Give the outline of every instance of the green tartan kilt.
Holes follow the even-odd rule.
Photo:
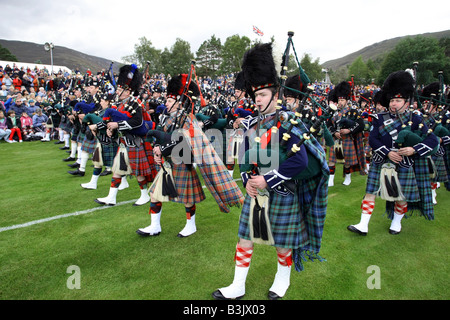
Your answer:
[[[447,182],[448,180],[448,175],[447,170],[444,159],[445,155],[444,156],[440,156],[432,155],[431,157],[434,163],[435,168],[436,170],[436,174],[434,178],[432,178],[432,182]]]
[[[301,217],[301,212],[297,194],[289,194],[285,196],[280,195],[270,190],[269,203],[269,216],[275,247],[288,248],[295,249],[301,246],[307,237],[306,225]],[[247,193],[246,195],[240,217],[238,235],[242,239],[250,240],[250,223],[249,219],[250,215],[250,206],[251,198]]]
[[[118,146],[116,143],[110,143],[112,144],[104,145],[102,143],[102,155],[103,165],[107,167],[112,167],[115,155],[117,154]]]
[[[413,167],[407,168],[398,167],[397,170],[398,179],[401,186],[401,191],[405,197],[407,202],[417,202],[421,200],[420,195]],[[366,186],[366,193],[372,194],[376,195],[380,187],[380,183],[382,164],[375,164],[373,161],[370,166]]]

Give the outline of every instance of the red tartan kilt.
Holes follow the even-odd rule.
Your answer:
[[[152,182],[156,176],[157,172],[154,161],[153,154],[153,148],[149,142],[144,142],[138,147],[127,147],[129,162],[130,166],[132,170],[132,175],[139,176],[144,176],[147,178],[147,182]]]
[[[342,147],[344,158],[346,165],[351,165],[349,166],[357,165],[358,163],[358,158],[355,146],[353,140],[350,136],[351,135],[343,135],[342,138]],[[331,162],[335,163],[336,161],[336,156],[334,146],[330,148],[329,158],[329,162]]]
[[[193,204],[191,203],[199,203],[205,199],[205,194],[201,182],[195,169],[194,168],[190,169],[184,164],[180,164],[178,165],[174,164],[173,167],[172,172],[175,186],[179,195],[177,202]]]

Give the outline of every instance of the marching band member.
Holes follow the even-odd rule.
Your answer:
[[[437,197],[436,191],[438,183],[447,183],[450,181],[449,176],[447,158],[448,148],[445,147],[450,143],[449,131],[442,122],[444,115],[441,115],[438,109],[439,105],[439,100],[440,82],[434,82],[423,88],[421,96],[425,103],[426,104],[424,116],[424,122],[430,129],[434,127],[434,132],[440,141],[440,146],[437,152],[428,157],[432,170],[430,173],[432,176],[431,188],[432,190],[433,204],[437,204],[436,196]]]
[[[241,175],[247,192],[240,217],[238,234],[239,240],[236,246],[234,279],[231,285],[214,291],[212,295],[216,299],[241,299],[245,293],[245,284],[253,253],[254,243],[261,243],[275,246],[277,254],[277,273],[267,296],[271,299],[278,299],[284,296],[289,286],[291,267],[293,263],[298,271],[302,270],[301,258],[317,256],[319,252],[326,209],[328,170],[323,149],[313,137],[302,145],[299,151],[281,163],[278,158],[274,159],[274,167],[266,168],[271,170],[263,174],[259,164],[254,168],[253,173],[247,171],[249,162],[240,160]],[[288,124],[278,122],[275,109],[277,104],[279,85],[272,54],[272,45],[268,44],[259,44],[245,53],[242,68],[247,89],[261,115],[256,118],[241,122],[247,129],[246,135],[249,139],[243,142],[245,154],[251,153],[259,144],[254,145],[252,138],[257,137],[260,130],[263,135],[262,141],[273,141],[277,146],[282,139],[282,135],[270,134],[272,125],[277,126],[280,133],[286,133]],[[290,150],[306,130],[305,126],[291,130],[291,137],[287,143],[286,150]],[[311,177],[298,180],[294,177],[311,169]],[[274,147],[271,151],[274,155],[278,151]],[[315,216],[309,221],[306,216]]]
[[[362,202],[362,211],[360,223],[348,226],[348,230],[364,236],[368,234],[368,225],[374,208],[376,195],[386,200],[386,209],[388,216],[392,221],[389,230],[389,234],[399,234],[401,230],[401,220],[408,211],[418,210],[429,220],[434,219],[433,205],[431,203],[431,190],[426,157],[432,150],[438,146],[438,140],[434,134],[427,134],[427,126],[421,127],[422,119],[408,110],[410,100],[414,92],[414,79],[408,71],[399,71],[390,74],[383,84],[382,93],[387,101],[389,101],[388,112],[379,114],[373,118],[373,127],[369,137],[369,142],[373,152],[372,162],[369,171],[366,188],[366,194]],[[419,130],[424,138],[417,138],[414,131]],[[410,127],[403,127],[409,118],[411,122]],[[409,143],[401,142],[403,136],[409,139]]]
[[[109,205],[115,205],[118,191],[123,178],[128,174],[136,176],[139,186],[141,195],[134,205],[138,206],[149,202],[150,198],[148,193],[147,184],[152,182],[157,173],[154,162],[152,145],[142,136],[134,133],[134,129],[141,128],[144,124],[144,120],[150,120],[146,116],[140,103],[141,102],[132,95],[137,95],[141,87],[142,78],[141,74],[135,65],[125,65],[120,68],[117,83],[116,96],[119,101],[117,108],[118,112],[126,116],[125,120],[111,121],[107,122],[104,121],[97,123],[97,130],[106,129],[108,135],[111,137],[116,129],[119,133],[119,150],[114,159],[113,170],[110,189],[107,197],[94,199],[94,201],[100,204]]]
[[[156,144],[154,148],[155,162],[162,167],[150,189],[151,201],[149,213],[152,223],[147,227],[138,229],[136,233],[142,236],[158,236],[162,230],[160,222],[163,202],[173,201],[184,205],[186,214],[186,223],[184,228],[176,235],[181,238],[188,237],[196,232],[196,204],[204,200],[205,196],[197,171],[193,164],[194,160],[204,180],[206,185],[222,211],[228,212],[227,206],[238,206],[243,202],[243,197],[239,188],[229,175],[225,166],[218,156],[192,114],[185,109],[185,102],[189,109],[193,108],[193,102],[200,92],[197,83],[188,80],[188,74],[183,74],[172,78],[168,83],[166,100],[167,116],[159,123],[163,125],[162,130],[152,133],[156,138]],[[182,145],[181,156],[171,152]],[[180,134],[181,136],[173,137]],[[185,135],[189,132],[189,136]]]
[[[363,176],[365,173],[365,159],[363,141],[364,122],[360,115],[360,111],[348,105],[351,103],[351,86],[346,80],[336,85],[330,99],[337,104],[338,111],[334,116],[329,119],[328,124],[329,129],[335,140],[335,147],[330,147],[329,159],[330,175],[329,186],[334,186],[335,165],[338,159],[344,160],[344,180],[343,185],[351,185],[351,173],[358,170]]]
[[[113,136],[111,137],[107,135],[106,130],[97,130],[97,123],[101,122],[104,114],[107,109],[111,107],[110,104],[113,96],[104,92],[101,96],[100,101],[101,109],[98,114],[90,113],[84,117],[83,122],[87,123],[91,131],[96,137],[98,142],[92,159],[94,166],[93,173],[90,182],[81,184],[81,187],[85,189],[97,189],[97,185],[99,177],[102,171],[103,166],[111,168],[113,165],[113,161],[118,149],[117,137]],[[121,190],[126,182],[126,179],[122,179],[121,184],[118,189]]]

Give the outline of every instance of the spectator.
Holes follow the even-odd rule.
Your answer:
[[[36,101],[32,99],[31,98],[28,102],[29,104],[27,108],[27,112],[30,117],[33,117],[34,113],[35,114],[38,107],[36,104]]]
[[[36,114],[32,117],[33,129],[37,132],[41,132],[45,133],[46,131],[46,124],[48,120],[48,118],[44,113],[43,115],[42,110],[41,108],[37,108],[36,110]]]
[[[8,95],[8,90],[6,85],[4,83],[1,87],[0,94],[0,99],[2,99],[6,100],[6,96]]]
[[[20,117],[22,135],[27,142],[29,140],[31,135],[34,133],[33,128],[32,118],[29,116],[27,112],[23,112],[21,118]]]
[[[12,105],[11,104],[9,109],[15,111],[16,115],[20,115],[24,112],[27,112],[27,108],[25,104],[24,103],[24,99],[22,95],[20,94],[18,94],[16,98],[14,103]]]
[[[22,87],[22,81],[19,76],[20,75],[16,74],[13,79],[13,85],[15,89],[20,91]]]
[[[12,79],[10,77],[7,73],[4,73],[4,76],[2,82],[2,83],[4,86],[5,84],[8,91],[11,87],[13,83]]]
[[[5,141],[10,142],[9,139],[11,132],[12,131],[8,128],[7,123],[4,112],[0,110],[0,139],[4,139]]]
[[[38,90],[37,96],[42,98],[45,97],[46,97],[47,93],[46,95],[45,88],[43,87],[39,87],[39,92]]]
[[[21,124],[20,119],[16,118],[16,114],[14,110],[9,110],[7,114],[8,116],[6,120],[8,127],[11,131],[9,138],[9,142],[15,142],[14,137],[16,134],[20,142],[22,142]]]

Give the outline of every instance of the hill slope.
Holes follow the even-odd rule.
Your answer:
[[[350,64],[357,58],[361,55],[364,61],[370,59],[374,61],[378,58],[382,58],[385,54],[392,50],[397,45],[399,41],[409,36],[403,36],[390,39],[375,43],[369,46],[364,47],[360,50],[347,55],[341,58],[328,61],[323,63],[322,67],[335,70]],[[419,35],[426,37],[433,37],[438,39],[443,38],[450,38],[450,29],[445,31],[438,32],[432,33],[425,33]],[[410,35],[412,38],[418,35]]]
[[[83,72],[88,68],[95,72],[109,68],[111,61],[103,58],[85,54],[75,50],[60,46],[55,46],[53,50],[53,63],[56,65],[66,66],[70,69],[80,68],[78,69]],[[8,50],[17,57],[17,59],[21,62],[35,63],[36,61],[40,60],[42,64],[51,64],[51,60],[50,53],[44,50],[44,45],[28,42],[0,39],[0,45]],[[114,62],[113,68],[116,73],[121,65],[119,62]]]

